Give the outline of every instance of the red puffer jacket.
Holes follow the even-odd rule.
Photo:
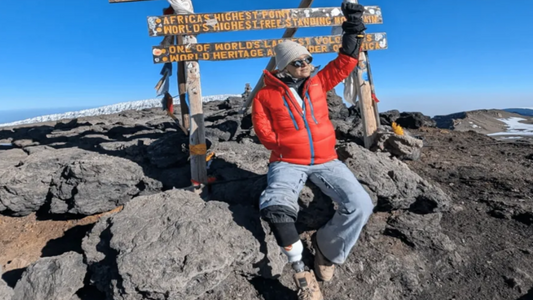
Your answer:
[[[252,117],[255,132],[263,145],[268,149],[272,150],[270,162],[279,161],[284,161],[289,163],[305,165],[322,164],[337,158],[335,147],[336,139],[333,126],[329,119],[329,114],[327,100],[327,92],[333,88],[350,74],[357,64],[357,59],[340,53],[339,56],[314,76],[305,81],[302,94],[304,102],[303,109],[294,98],[288,86],[268,71],[264,71],[265,77],[265,86],[258,93],[254,99]]]

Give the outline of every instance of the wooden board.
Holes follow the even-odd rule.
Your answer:
[[[149,36],[183,35],[195,35],[203,33],[255,30],[292,28],[315,27],[340,26],[345,20],[340,7],[323,7],[321,8],[307,8],[263,10],[231,12],[175,15],[151,16],[147,17]],[[381,10],[378,6],[366,6],[363,21],[367,24],[382,24],[383,20]]]
[[[342,41],[342,37],[337,35],[333,36],[324,36],[278,39],[249,41],[233,42],[224,42],[182,45],[154,46],[152,50],[153,59],[154,63],[162,63],[182,61],[186,61],[209,60],[213,61],[230,60],[252,58],[273,57],[275,54],[273,50],[276,45],[286,40],[291,40],[299,43],[303,45],[313,54],[338,52],[341,46]],[[386,33],[374,33],[367,34],[362,46],[362,51],[375,50],[382,50],[387,49],[387,38]]]

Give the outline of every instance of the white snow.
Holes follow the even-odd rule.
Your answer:
[[[506,124],[507,128],[507,132],[501,132],[497,133],[489,134],[489,136],[508,136],[512,135],[529,136],[533,136],[533,124],[522,123],[519,121],[524,121],[527,119],[516,117],[510,117],[512,118],[498,119]]]
[[[129,102],[125,102],[101,107],[92,109],[88,109],[79,111],[75,111],[58,114],[45,115],[43,116],[8,123],[0,124],[0,127],[37,123],[61,120],[62,119],[70,119],[91,116],[113,114],[128,110],[139,110],[156,107],[161,107],[161,99],[149,99],[147,100],[142,100]],[[241,97],[241,95],[229,94],[224,94],[222,95],[206,96],[202,98],[203,102],[207,102],[219,100],[225,100],[229,97]],[[175,99],[174,104],[179,104],[179,99]]]

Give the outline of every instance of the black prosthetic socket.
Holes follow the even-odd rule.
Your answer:
[[[273,232],[277,242],[280,247],[286,247],[294,244],[300,239],[294,223],[271,223],[270,226]]]
[[[261,215],[264,220],[268,222],[273,232],[277,242],[280,247],[285,247],[289,246],[293,244],[299,240],[299,236],[296,229],[295,223],[297,216],[297,212],[291,208],[287,206],[277,205],[273,205],[265,208],[261,210]]]

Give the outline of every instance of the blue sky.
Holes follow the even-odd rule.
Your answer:
[[[435,1],[419,0],[400,1],[384,0],[362,0],[363,5],[380,5],[384,15],[384,25],[369,25],[368,32],[388,32],[389,50],[370,52],[377,94],[381,101],[379,110],[421,111],[427,115],[443,114],[480,108],[533,107],[533,41],[531,37],[533,0],[466,0]],[[106,0],[25,0],[1,0],[0,5],[0,27],[2,43],[0,50],[0,110],[40,109],[62,107],[93,107],[127,101],[155,98],[154,84],[159,80],[161,65],[152,64],[151,47],[160,43],[161,37],[149,37],[146,22],[146,16],[157,15],[169,4],[164,0],[111,4]],[[219,62],[200,62],[203,95],[243,92],[245,83],[255,84],[269,59],[265,58]],[[232,1],[193,0],[196,12],[215,12],[298,7],[300,0]],[[199,42],[232,41],[279,38],[284,30],[263,30],[199,35]],[[299,29],[297,36],[325,35],[330,33],[330,28]],[[340,6],[341,0],[315,0],[313,7]],[[316,64],[323,65],[334,58],[334,54],[315,55]],[[176,77],[172,76],[172,93],[176,94]],[[337,86],[337,93],[342,94],[343,84]]]

